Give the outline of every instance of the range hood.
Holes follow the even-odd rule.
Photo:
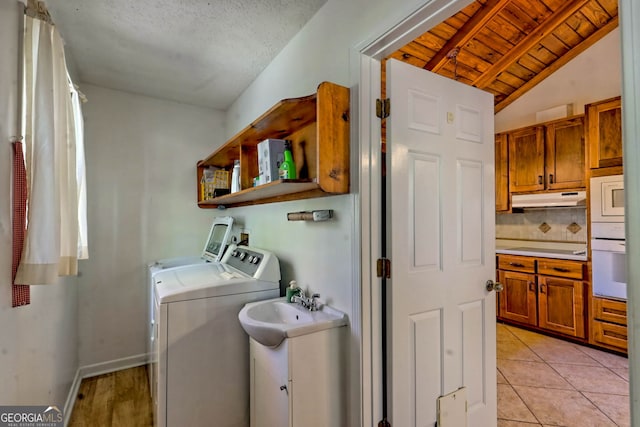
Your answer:
[[[514,194],[512,197],[512,208],[534,208],[557,207],[569,207],[586,206],[586,191],[575,191],[573,192],[560,192],[550,193],[528,194]]]

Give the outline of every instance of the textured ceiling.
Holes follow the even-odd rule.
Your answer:
[[[201,106],[226,109],[259,74],[327,0],[62,0],[47,0],[47,7],[66,44],[66,50],[74,64],[80,82]]]

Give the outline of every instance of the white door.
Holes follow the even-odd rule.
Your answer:
[[[394,427],[415,426],[433,426],[436,421],[436,401],[438,397],[466,386],[469,426],[487,427],[496,426],[496,402],[495,293],[486,290],[485,281],[495,278],[494,141],[493,95],[461,83],[391,59],[387,64],[387,95],[391,101],[391,112],[387,122],[387,225],[388,257],[391,261],[391,279],[388,283],[389,333],[387,342],[389,354],[389,420]]]

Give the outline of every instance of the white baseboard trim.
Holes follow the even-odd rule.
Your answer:
[[[141,354],[113,360],[79,367],[75,376],[65,403],[64,412],[64,426],[66,427],[70,420],[73,409],[81,383],[84,378],[88,378],[125,369],[131,368],[144,365],[149,362],[149,355],[146,353]]]
[[[141,354],[99,363],[90,365],[83,366],[79,368],[80,374],[83,379],[112,372],[139,366],[148,363],[149,358],[147,353]]]
[[[80,368],[76,372],[76,373],[64,406],[63,415],[63,424],[65,427],[68,426],[76,399],[80,386],[82,379],[80,375]]]

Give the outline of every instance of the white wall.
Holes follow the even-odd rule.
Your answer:
[[[620,95],[622,90],[621,85],[621,62],[620,31],[618,27],[586,51],[582,53],[554,73],[495,116],[495,131],[500,132],[534,124],[536,123],[536,112],[562,105],[572,104],[574,114],[580,114],[584,112],[584,105],[593,102]]]
[[[0,404],[5,405],[56,405],[63,408],[78,365],[77,350],[77,286],[75,278],[63,279],[57,285],[31,286],[31,305],[17,308],[11,308],[11,259],[12,237],[11,214],[11,194],[12,148],[9,142],[11,136],[18,134],[16,123],[17,105],[17,72],[19,23],[22,18],[22,9],[18,9],[17,2],[3,0],[0,4],[0,310]]]
[[[200,210],[196,204],[196,162],[211,152],[223,139],[223,112],[170,102],[84,84],[79,84],[89,100],[84,106],[90,260],[80,262],[79,323],[80,366],[85,366],[140,355],[146,352],[146,317],[145,268],[147,262],[160,258],[199,254],[214,216],[220,215],[219,211]]]
[[[321,81],[329,81],[349,87],[357,97],[357,87],[353,85],[359,77],[350,66],[354,48],[378,35],[383,30],[391,27],[417,9],[425,1],[403,0],[329,0],[230,108],[227,117],[227,136],[233,135],[281,99],[312,94]],[[232,215],[242,219],[251,231],[251,244],[273,250],[283,261],[283,282],[294,278],[314,292],[318,292],[335,306],[347,313],[354,324],[361,324],[360,314],[352,310],[354,298],[360,298],[359,269],[359,221],[357,187],[352,179],[352,194],[322,199],[238,208],[229,211]],[[361,393],[359,339],[353,332],[348,350],[350,380],[349,417],[348,425],[360,425],[360,394]],[[286,223],[286,212],[316,209],[334,209],[336,218],[332,223]],[[359,141],[352,140],[352,160],[359,161]],[[352,126],[358,128],[357,113],[352,111]]]

